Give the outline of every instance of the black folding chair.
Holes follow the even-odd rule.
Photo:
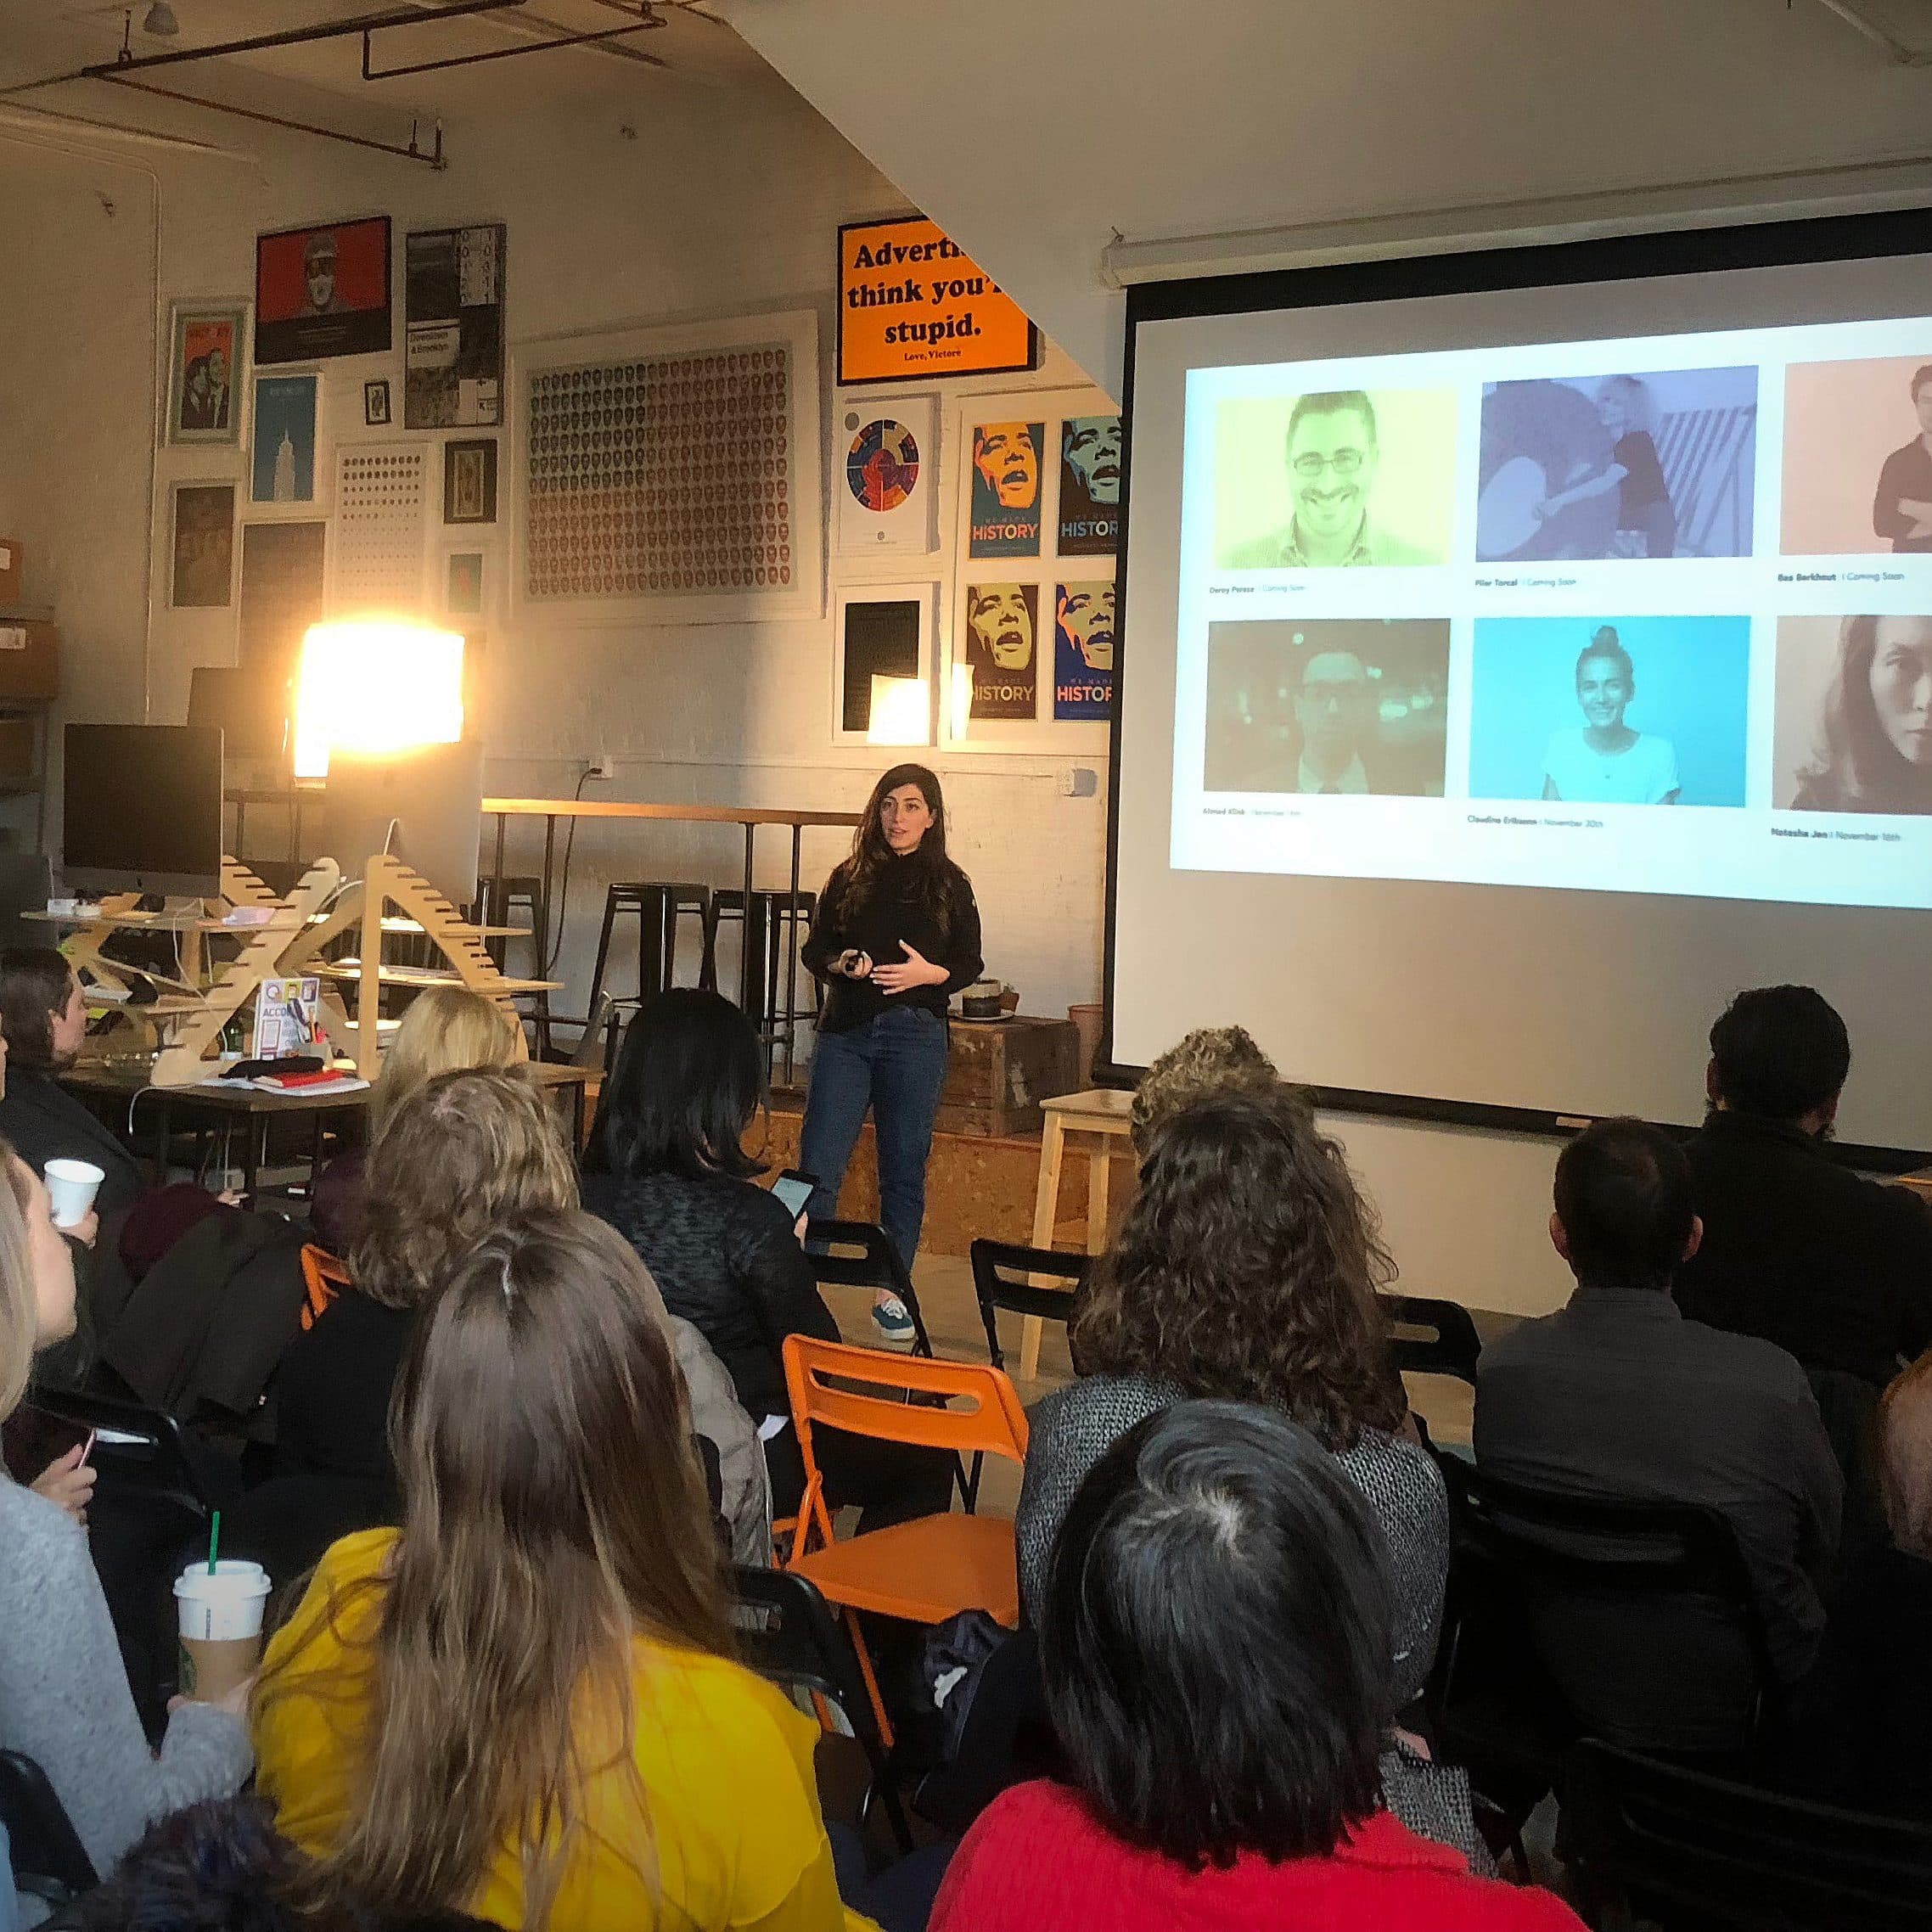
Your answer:
[[[94,1431],[94,1446],[88,1461],[98,1473],[100,1491],[139,1495],[141,1500],[171,1503],[205,1521],[212,1506],[202,1481],[197,1477],[181,1424],[171,1415],[137,1402],[93,1394],[50,1389],[31,1390],[25,1407],[81,1432]]]
[[[1452,1377],[1474,1385],[1482,1345],[1469,1311],[1459,1304],[1438,1299],[1396,1293],[1383,1293],[1378,1296],[1389,1322],[1390,1356],[1399,1373],[1434,1373]]]
[[[56,1793],[36,1760],[12,1749],[0,1749],[0,1823],[5,1826],[13,1868],[12,1884],[56,1907],[93,1888],[99,1881],[95,1867]],[[5,1870],[0,1867],[0,1884],[9,1882]]]
[[[882,1227],[873,1223],[813,1216],[807,1227],[807,1255],[817,1282],[822,1287],[856,1287],[875,1291],[884,1289],[897,1295],[905,1305],[914,1327],[915,1340],[913,1352],[930,1357],[935,1354],[909,1272]]]
[[[1004,1369],[1005,1359],[999,1339],[997,1317],[1000,1311],[1065,1324],[1071,1318],[1074,1295],[1086,1283],[1091,1266],[1092,1256],[981,1238],[971,1242],[970,1253],[976,1295],[991,1366]],[[1063,1285],[1042,1285],[1031,1278],[1053,1277]]]
[[[1452,1502],[1452,1600],[1437,1672],[1436,1716],[1452,1753],[1476,1768],[1491,1726],[1463,1726],[1461,1714],[1508,1703],[1498,1676],[1517,1685],[1538,1674],[1556,1695],[1555,1730],[1543,1728],[1521,1757],[1554,1771],[1548,1748],[1587,1734],[1648,1752],[1744,1758],[1767,1742],[1779,1700],[1755,1589],[1729,1522],[1715,1511],[1688,1505],[1580,1497],[1506,1483],[1453,1456],[1438,1456]]]
[[[886,1748],[851,1638],[813,1583],[795,1572],[734,1564],[732,1574],[737,1601],[733,1617],[744,1660],[757,1674],[783,1687],[802,1689],[826,1699],[841,1712],[865,1756],[871,1773],[865,1811],[874,1800],[881,1803],[901,1852],[913,1850],[911,1828],[893,1778]]]
[[[1906,1932],[1932,1927],[1932,1832],[1923,1824],[1868,1816],[1793,1799],[1589,1740],[1578,1744],[1565,1762],[1559,1849],[1588,1924],[1600,1929],[1628,1927],[1637,1919],[1697,1932]]]

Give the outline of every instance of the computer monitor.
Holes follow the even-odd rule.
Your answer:
[[[481,816],[483,750],[480,741],[463,741],[376,754],[332,750],[324,796],[321,851],[337,860],[346,878],[360,878],[369,857],[385,852],[400,858],[424,878],[460,910],[476,898]]]
[[[213,897],[221,892],[223,835],[223,746],[221,729],[203,726],[138,726],[69,723],[64,739],[62,874],[69,884],[81,890],[149,892]]]

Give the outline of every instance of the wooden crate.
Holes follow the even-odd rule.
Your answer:
[[[998,1137],[1036,1133],[1042,1129],[1041,1100],[1076,1090],[1080,1035],[1070,1020],[1018,1016],[992,1025],[951,1020],[951,1060],[936,1121],[941,1132]]]

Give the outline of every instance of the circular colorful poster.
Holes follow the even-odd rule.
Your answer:
[[[854,497],[863,508],[881,514],[897,508],[909,498],[918,481],[921,459],[916,439],[907,428],[891,420],[876,419],[865,424],[852,441],[846,459],[846,482]]]

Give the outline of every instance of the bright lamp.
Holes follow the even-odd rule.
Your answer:
[[[461,740],[463,729],[463,637],[459,634],[402,620],[367,619],[317,624],[306,632],[302,644],[295,711],[294,771],[297,778],[325,778],[332,749],[378,754]]]

